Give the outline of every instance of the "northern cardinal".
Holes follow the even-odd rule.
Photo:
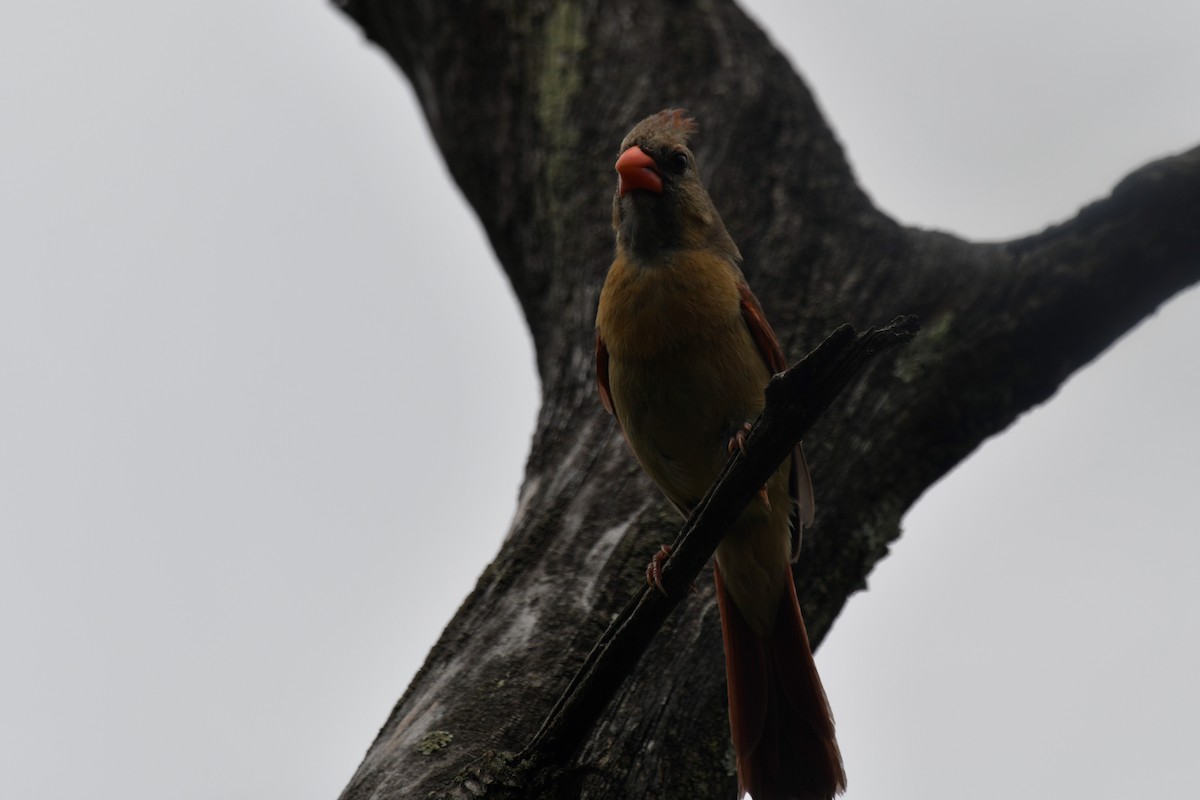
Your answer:
[[[612,208],[617,250],[601,293],[597,315],[596,377],[603,406],[615,416],[638,462],[685,517],[710,487],[735,446],[744,447],[746,430],[764,406],[764,389],[772,374],[787,368],[782,350],[740,268],[741,256],[700,180],[689,140],[696,124],[680,110],[668,110],[644,119],[624,138],[616,165],[619,178]],[[827,800],[844,789],[846,781],[827,700],[815,666],[790,570],[799,550],[801,528],[811,523],[814,510],[811,481],[799,446],[726,533],[716,551],[714,573],[724,641],[731,733],[737,764],[740,799],[748,791],[755,800]]]

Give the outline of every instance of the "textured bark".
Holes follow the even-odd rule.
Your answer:
[[[514,780],[492,753],[524,748],[608,622],[642,583],[646,559],[679,528],[675,514],[634,464],[615,426],[599,406],[592,382],[593,324],[598,292],[612,254],[610,207],[616,146],[632,123],[663,107],[686,107],[701,124],[694,148],[709,191],[745,257],[745,273],[793,361],[843,322],[866,328],[906,313],[920,316],[924,331],[912,345],[879,358],[805,437],[819,506],[795,577],[811,635],[816,643],[898,534],[901,516],[920,494],[989,436],[1003,429],[1173,294],[1200,278],[1200,148],[1141,168],[1070,221],[1025,239],[985,245],[899,225],[871,206],[805,86],[767,39],[731,2],[478,2],[354,0],[344,9],[411,79],[450,170],[482,220],[531,327],[544,396],[518,511],[502,547],[393,711],[343,795],[347,798],[467,797]],[[711,581],[705,576],[641,658],[553,790],[554,797],[681,798],[733,796],[735,782],[728,738],[720,637]]]

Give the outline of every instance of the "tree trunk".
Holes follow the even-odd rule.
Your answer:
[[[517,512],[502,549],[456,614],[389,718],[345,791],[343,798],[476,797],[496,775],[485,753],[521,751],[609,621],[643,582],[646,560],[680,528],[676,514],[636,466],[614,424],[600,407],[593,384],[594,311],[613,247],[609,216],[617,145],[635,121],[664,107],[686,107],[700,124],[693,149],[711,195],[745,257],[745,273],[793,362],[843,322],[866,328],[908,313],[920,316],[923,332],[911,345],[880,357],[804,439],[819,505],[795,575],[810,634],[815,644],[900,531],[900,518],[918,496],[988,437],[1004,428],[1173,294],[1200,278],[1200,148],[1141,168],[1069,222],[1009,243],[974,244],[943,233],[904,228],[874,208],[857,183],[805,85],[755,25],[727,0],[688,3],[351,0],[344,10],[397,62],[412,82],[452,174],[478,213],[520,301],[535,344],[544,397]],[[721,645],[711,579],[705,575],[636,665],[558,785],[559,797],[684,798],[733,796],[735,781],[726,715]]]

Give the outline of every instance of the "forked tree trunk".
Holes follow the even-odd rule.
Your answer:
[[[484,753],[521,751],[615,611],[640,587],[647,558],[680,527],[673,511],[635,465],[616,428],[598,404],[592,378],[593,324],[598,294],[612,251],[610,209],[617,144],[634,121],[664,107],[686,107],[700,124],[694,142],[701,173],[745,259],[745,272],[793,361],[844,322],[864,329],[906,313],[920,316],[923,332],[913,344],[882,356],[805,437],[819,505],[795,578],[811,635],[816,642],[898,535],[901,516],[920,494],[989,436],[1003,429],[1170,296],[1200,278],[1200,149],[1139,169],[1069,222],[1011,243],[976,244],[945,234],[902,227],[875,208],[854,181],[843,154],[804,84],[762,33],[732,2],[509,2],[477,0],[351,0],[344,9],[399,65],[412,82],[452,174],[482,220],[532,330],[544,395],[518,511],[501,551],[481,577],[395,708],[345,792],[345,800],[475,796],[492,777]],[[726,716],[720,635],[710,579],[706,575],[635,666],[555,791],[564,798],[731,798],[735,783]]]

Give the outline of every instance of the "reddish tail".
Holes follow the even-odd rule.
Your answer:
[[[724,640],[731,729],[739,780],[739,800],[748,792],[757,800],[828,800],[845,789],[846,781],[828,703],[815,666],[789,568],[773,635],[765,639],[754,634],[723,587],[720,570],[715,568],[716,584]]]

